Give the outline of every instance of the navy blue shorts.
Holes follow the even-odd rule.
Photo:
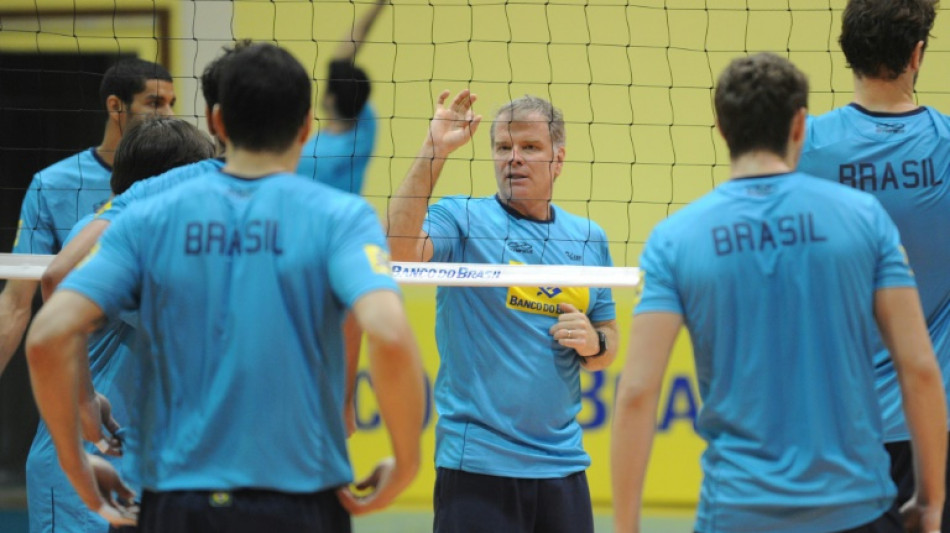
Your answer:
[[[438,468],[434,494],[434,533],[594,533],[593,516],[586,473],[582,471],[563,478],[535,479],[501,477],[470,473],[452,469]]]
[[[307,494],[295,494],[261,490],[239,490],[230,492],[196,491],[143,492],[138,530],[143,533],[349,533],[351,529],[350,516],[339,502],[333,489]]]
[[[891,478],[897,486],[898,492],[892,510],[896,512],[914,495],[916,481],[914,474],[913,455],[910,440],[884,444],[891,460]],[[941,528],[942,533],[950,533],[950,498],[945,503],[942,517]],[[950,491],[950,477],[946,477],[945,481],[946,487]],[[950,462],[948,462],[946,474],[950,475]],[[950,449],[948,449],[948,461],[950,461]]]

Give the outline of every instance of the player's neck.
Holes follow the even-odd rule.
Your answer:
[[[914,73],[906,72],[894,80],[885,80],[877,78],[862,77],[854,76],[854,102],[867,110],[878,113],[902,113],[912,111],[918,108],[914,95]]]
[[[544,200],[526,200],[508,199],[500,196],[501,202],[508,206],[510,209],[515,211],[525,218],[532,220],[544,222],[551,219],[551,205],[550,201]]]
[[[121,132],[114,123],[109,122],[106,127],[102,141],[96,149],[96,153],[102,161],[112,167],[114,164],[115,153],[122,136]]]
[[[327,120],[320,130],[336,134],[343,133],[352,129],[357,124],[357,119],[346,120],[337,118],[332,118]]]
[[[255,152],[229,147],[227,154],[227,160],[223,172],[238,177],[248,179],[255,179],[279,173],[294,173],[299,158],[299,147],[296,151],[290,150],[281,153],[269,152]]]
[[[730,170],[730,175],[731,179],[738,179],[756,176],[762,176],[788,173],[792,171],[794,167],[788,160],[772,152],[760,151],[746,153],[731,161]]]

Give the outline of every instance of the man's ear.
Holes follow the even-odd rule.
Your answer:
[[[120,114],[125,113],[125,105],[119,97],[115,95],[109,95],[106,100],[106,109],[109,114],[110,118],[117,121]]]
[[[211,111],[210,116],[210,123],[213,130],[219,139],[226,143],[228,139],[222,116],[221,108],[219,104],[216,104]]]

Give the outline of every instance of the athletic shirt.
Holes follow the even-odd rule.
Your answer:
[[[887,114],[873,113],[853,104],[809,119],[805,146],[799,166],[801,171],[863,190],[877,197],[896,224],[920,290],[920,296],[930,335],[943,375],[945,390],[950,390],[950,277],[946,274],[950,266],[950,131],[950,118],[926,106],[905,114]],[[909,440],[896,372],[884,345],[879,339],[876,344],[876,380],[884,421],[886,442]]]
[[[35,503],[29,506],[31,530],[45,531],[47,526],[73,532],[98,533],[108,530],[108,523],[85,505],[79,498],[59,464],[54,444],[46,424],[41,420],[27,458],[27,474],[28,498]],[[122,319],[114,318],[91,334],[88,343],[88,354],[92,381],[96,391],[106,396],[110,402],[113,415],[121,427],[119,435],[123,442],[127,442],[128,429],[136,424],[127,410],[128,400],[135,395],[139,385],[133,369],[130,349],[135,329]],[[127,482],[138,492],[138,487],[129,479],[123,468],[129,454],[119,458],[101,455],[92,443],[83,442],[86,452],[99,455],[113,464]],[[95,218],[90,214],[78,222],[64,241],[64,246]]]
[[[361,198],[284,173],[248,181],[217,172],[196,178],[154,198],[143,200],[114,220],[89,260],[65,279],[61,289],[77,291],[94,301],[110,318],[123,310],[139,309],[143,347],[135,351],[145,365],[142,402],[134,406],[143,439],[132,452],[143,488],[155,491],[255,488],[300,493],[337,487],[352,480],[342,418],[344,375],[342,324],[345,312],[361,296],[374,290],[399,290],[390,275],[384,235],[373,210]]]
[[[62,248],[64,240],[78,220],[100,208],[111,196],[110,179],[112,170],[96,153],[94,147],[59,161],[35,174],[23,200],[13,252],[28,254],[57,254]]]
[[[845,530],[872,521],[889,508],[896,491],[890,479],[874,385],[872,354],[876,324],[872,315],[874,291],[887,287],[911,287],[915,283],[901,253],[898,232],[879,203],[872,196],[798,173],[729,181],[655,226],[639,262],[646,281],[635,313],[668,312],[682,315],[692,341],[699,390],[703,403],[695,426],[708,445],[701,462],[704,474],[695,529],[700,532],[784,532]]]
[[[105,204],[97,217],[110,222],[130,204],[166,191],[190,180],[195,177],[219,170],[226,164],[222,158],[211,158],[171,169],[159,175],[135,182],[124,192]]]
[[[582,430],[575,417],[580,410],[579,357],[574,350],[559,345],[547,331],[557,322],[558,304],[569,303],[588,315],[592,323],[615,319],[615,307],[610,289],[539,287],[496,288],[439,287],[437,291],[436,336],[441,362],[435,386],[435,401],[439,416],[436,435],[436,466],[476,473],[517,478],[556,478],[584,470],[591,462],[582,445]],[[552,220],[544,222],[530,220],[503,206],[496,197],[472,198],[458,196],[445,198],[430,207],[423,228],[434,243],[433,261],[504,264],[542,264],[608,266],[612,264],[604,231],[595,223],[551,205]]]
[[[367,167],[375,145],[377,118],[374,110],[368,102],[357,117],[355,126],[347,131],[336,133],[328,131],[320,131],[305,144],[296,173],[333,187],[340,190],[357,194],[361,193]]]

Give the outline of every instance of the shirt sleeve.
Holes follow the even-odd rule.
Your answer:
[[[635,309],[634,314],[650,312],[671,312],[683,315],[683,306],[676,287],[674,269],[668,255],[671,251],[671,244],[661,233],[654,229],[646,244],[640,260],[641,290],[641,299]]]
[[[30,254],[51,254],[56,253],[56,239],[41,181],[39,175],[35,175],[28,189],[21,205],[21,210],[16,237],[14,242],[13,253]]]
[[[69,290],[82,294],[98,305],[105,315],[111,319],[123,312],[137,310],[140,299],[143,262],[140,255],[140,238],[149,234],[140,230],[139,213],[128,213],[116,218],[80,265],[71,272],[60,285],[60,290]]]
[[[889,287],[916,287],[913,272],[908,262],[907,256],[901,243],[898,229],[879,201],[873,199],[874,205],[875,226],[878,238],[878,259],[875,272],[875,290]]]
[[[594,297],[594,304],[587,314],[591,322],[602,322],[616,319],[616,305],[612,295],[612,289],[608,287],[592,289]],[[598,266],[612,267],[613,263],[605,233],[600,227],[596,237],[600,239],[601,255],[601,261]]]
[[[360,199],[357,208],[341,210],[344,214],[335,224],[330,243],[328,269],[331,286],[337,297],[349,308],[364,294],[379,290],[400,291],[392,277],[389,254],[384,235],[375,213],[370,206]]]
[[[431,261],[444,262],[449,262],[456,258],[461,257],[461,230],[452,211],[458,204],[449,200],[442,200],[430,206],[423,224],[423,231],[428,235],[432,242],[434,251]]]

